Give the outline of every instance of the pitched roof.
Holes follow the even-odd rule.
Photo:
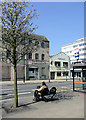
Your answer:
[[[58,55],[63,53],[64,54],[69,57],[66,53],[62,52],[60,52],[56,54],[49,57],[51,58]]]
[[[29,34],[35,39],[41,40],[49,42],[49,40],[44,36],[35,34],[31,33],[33,34]]]

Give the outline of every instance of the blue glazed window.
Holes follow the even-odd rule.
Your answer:
[[[44,42],[41,43],[41,44],[42,49],[43,48],[45,47]]]

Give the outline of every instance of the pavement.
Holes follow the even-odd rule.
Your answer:
[[[11,108],[9,112],[9,109],[8,112],[4,111],[2,112],[4,113],[3,118],[84,118],[84,95],[85,94],[81,93],[74,92],[74,94],[72,98],[66,99],[68,98],[64,99],[56,100],[47,102],[41,101],[34,103],[36,102],[32,102],[31,98],[28,99],[28,103],[23,104],[23,100],[21,100],[21,104],[22,103],[19,108],[15,109],[17,110]]]

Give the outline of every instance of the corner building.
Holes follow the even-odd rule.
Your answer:
[[[39,35],[35,34],[32,34],[32,37],[37,40],[40,41],[41,41],[40,49],[39,47],[38,50],[35,51],[31,53],[31,52],[24,56],[21,60],[17,65],[17,79],[20,80],[44,80],[49,79],[49,43],[48,39],[44,36]],[[2,80],[5,81],[14,80],[14,71],[13,66],[9,63],[3,63],[1,60],[0,63],[2,67]],[[29,40],[28,38],[28,42],[30,42],[31,42],[31,40],[29,41]]]
[[[27,81],[28,80],[48,80],[49,78],[49,42],[47,38],[46,37],[34,34],[33,35],[34,39],[38,39],[39,41],[42,40],[41,45],[41,47],[36,51],[32,53],[28,53],[28,55],[26,57],[27,60],[25,60],[26,62],[26,71],[25,69],[26,73],[26,77],[25,75]]]
[[[61,52],[55,55],[51,56],[50,57],[50,79],[56,79],[54,80],[58,79],[57,80],[63,79],[68,80],[66,79],[70,79],[70,60],[69,55],[68,57],[65,53]]]

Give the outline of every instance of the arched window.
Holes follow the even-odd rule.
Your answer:
[[[35,41],[35,46],[38,46],[39,42],[37,41]]]
[[[29,40],[29,44],[32,44],[32,40]]]
[[[41,43],[41,44],[42,49],[43,48],[45,47],[44,42]]]
[[[32,59],[32,53],[29,53],[28,58],[31,59]]]
[[[41,60],[44,60],[44,54],[41,55]]]
[[[35,59],[38,60],[39,58],[39,54],[37,52],[35,55]]]

